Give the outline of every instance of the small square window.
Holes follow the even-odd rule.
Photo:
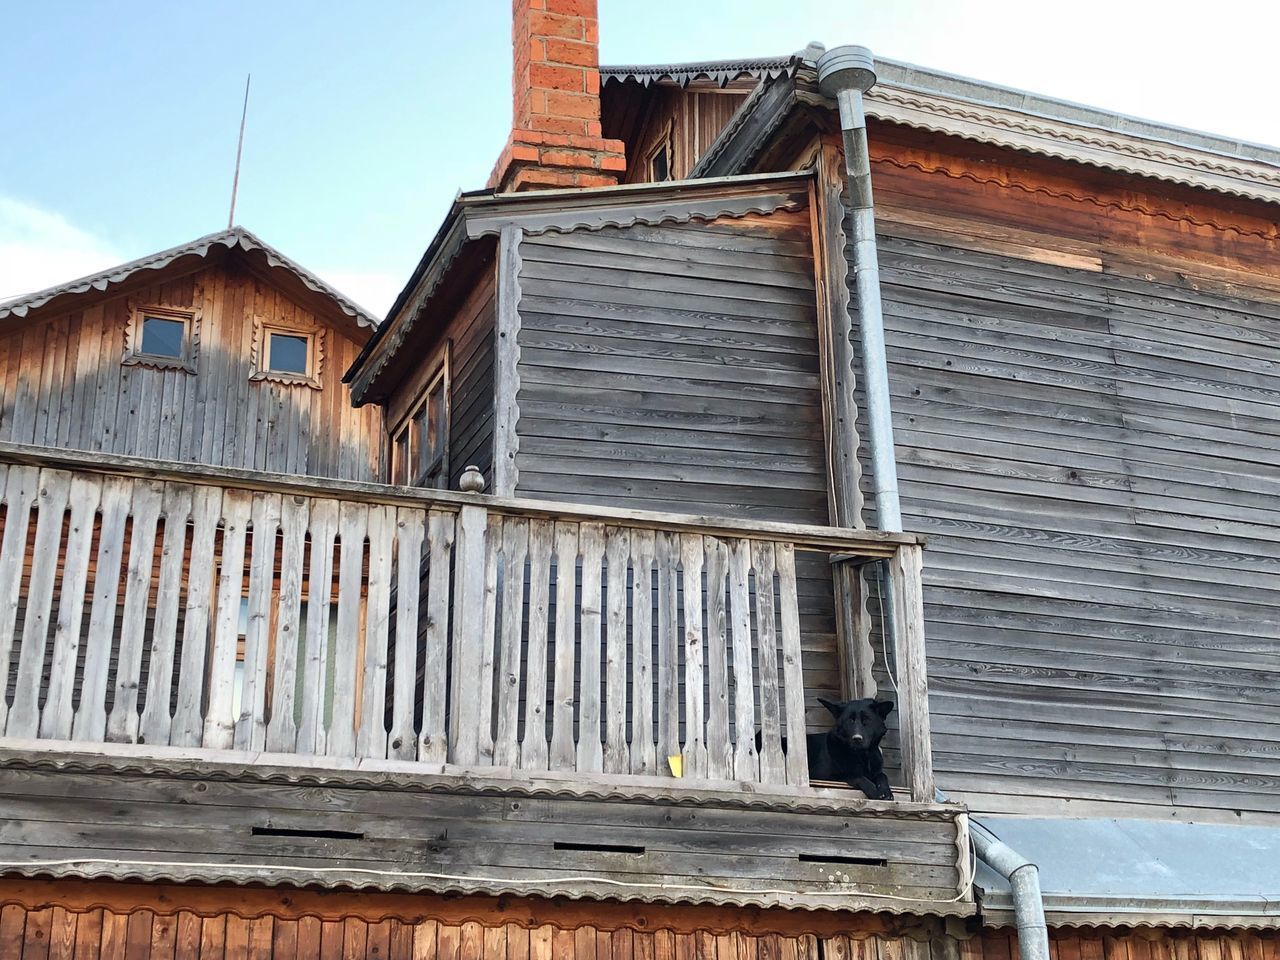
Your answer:
[[[140,353],[148,356],[181,359],[185,352],[186,324],[180,320],[156,316],[144,315]]]
[[[287,384],[304,385],[318,389],[322,388],[321,373],[324,357],[324,328],[301,329],[270,323],[255,316],[254,326],[251,381],[268,380]]]
[[[269,369],[273,372],[306,376],[310,374],[309,368],[310,340],[309,336],[272,332],[269,336]]]
[[[198,320],[195,311],[163,306],[134,306],[130,309],[124,363],[163,368],[174,368],[194,373]]]

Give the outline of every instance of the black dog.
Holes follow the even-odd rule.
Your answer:
[[[894,708],[894,702],[869,699],[835,702],[817,698],[834,718],[832,729],[824,733],[807,733],[807,751],[810,780],[840,780],[863,792],[870,799],[894,799],[884,772],[880,743],[886,732],[885,719]],[[758,748],[762,737],[757,732],[756,740]],[[787,745],[784,737],[782,746],[785,753]]]

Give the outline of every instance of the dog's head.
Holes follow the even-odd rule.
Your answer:
[[[839,702],[818,698],[820,703],[832,714],[834,720],[831,733],[839,740],[851,747],[858,749],[872,749],[878,746],[886,731],[885,719],[894,708],[893,701],[881,701],[868,698]]]

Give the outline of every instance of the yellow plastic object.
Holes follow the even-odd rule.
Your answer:
[[[668,756],[667,760],[673,776],[679,778],[683,778],[683,758],[681,754]]]

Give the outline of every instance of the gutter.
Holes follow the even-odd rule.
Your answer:
[[[863,96],[876,82],[873,57],[868,48],[844,45],[822,53],[816,62],[821,93],[837,101],[843,137],[853,233],[855,286],[862,348],[870,448],[878,527],[883,531],[902,532],[902,525],[893,436],[868,145]],[[1010,882],[1022,960],[1049,960],[1047,929],[1037,866],[1012,849],[979,823],[972,823],[970,837],[979,858]],[[894,631],[893,589],[886,592],[887,630]],[[938,799],[947,802],[945,794],[935,790]]]

